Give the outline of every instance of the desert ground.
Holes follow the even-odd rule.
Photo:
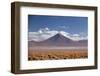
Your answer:
[[[73,49],[75,48],[71,49],[59,49],[61,48],[57,49],[56,48],[52,49],[43,48],[45,49],[43,49],[29,48],[28,51],[28,59],[29,61],[34,60],[53,60],[66,59],[77,59],[84,58],[88,58],[88,53],[87,49]]]

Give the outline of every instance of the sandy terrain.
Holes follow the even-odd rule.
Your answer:
[[[88,53],[87,49],[36,49],[32,48],[34,49],[30,48],[29,47],[28,54],[28,60],[52,60],[65,59],[74,59],[87,58],[88,57]]]

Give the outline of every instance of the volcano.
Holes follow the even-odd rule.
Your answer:
[[[63,35],[59,33],[51,37],[46,40],[39,42],[33,41],[29,41],[28,45],[30,46],[34,46],[32,47],[37,46],[52,46],[55,47],[53,46],[58,47],[56,46],[60,47],[58,46],[69,47],[83,47],[87,46],[87,40],[73,41],[72,39],[68,38]]]

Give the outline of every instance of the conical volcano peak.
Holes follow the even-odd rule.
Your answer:
[[[61,33],[60,32],[58,33],[57,34],[53,36],[55,38],[62,39],[71,40],[71,39],[65,36]],[[51,38],[52,38],[53,37],[51,37]]]
[[[58,33],[54,36],[50,38],[62,38],[64,36],[62,34]]]
[[[63,34],[59,32],[60,33],[58,33],[54,36],[60,36],[58,37],[63,36],[65,36]]]
[[[61,33],[57,33],[57,34],[46,40],[46,41],[50,40],[48,41],[60,42],[64,42],[69,41],[67,42],[71,41],[72,41],[72,40],[66,37],[62,34]]]
[[[58,35],[62,35],[63,34],[59,32]]]

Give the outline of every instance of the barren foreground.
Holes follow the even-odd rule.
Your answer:
[[[32,50],[34,49],[29,49],[28,56],[28,60],[52,60],[65,59],[74,59],[87,58],[88,57],[88,53],[86,49],[42,49],[38,50],[40,49],[36,49]]]

